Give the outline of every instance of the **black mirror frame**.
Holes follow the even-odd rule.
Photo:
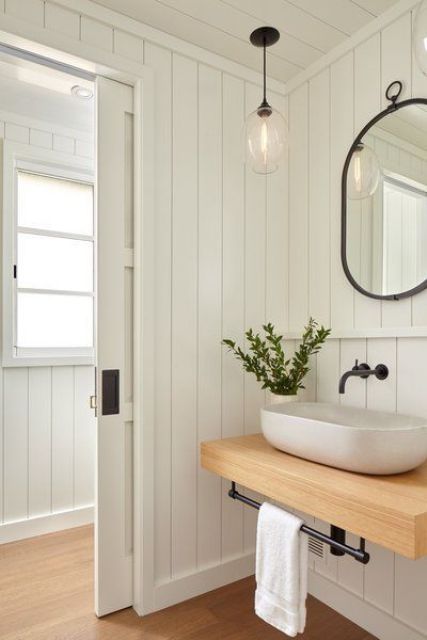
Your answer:
[[[427,98],[415,98],[407,99],[397,103],[398,98],[402,88],[402,83],[395,81],[389,85],[386,91],[386,98],[392,102],[387,108],[380,112],[366,124],[356,137],[347,155],[344,165],[342,175],[341,223],[341,258],[342,264],[346,277],[354,288],[362,294],[374,299],[387,300],[397,300],[412,296],[427,288],[427,279],[412,289],[398,294],[382,295],[373,293],[366,290],[355,280],[351,273],[348,265],[346,252],[347,236],[347,174],[352,155],[356,148],[361,142],[364,136],[371,128],[375,124],[386,116],[400,109],[413,104],[422,104],[427,105]],[[390,89],[396,85],[399,87],[398,92],[394,95],[390,97]]]

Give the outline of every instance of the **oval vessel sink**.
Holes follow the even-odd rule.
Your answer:
[[[262,431],[267,441],[276,448],[296,456],[334,467],[362,473],[381,475],[401,473],[417,467],[427,459],[427,419],[326,403],[296,402],[270,405],[261,410]]]

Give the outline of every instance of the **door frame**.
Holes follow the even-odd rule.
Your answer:
[[[134,354],[133,374],[134,378],[133,399],[133,487],[134,501],[133,516],[134,528],[133,567],[133,607],[140,616],[154,610],[154,462],[154,380],[153,376],[154,354],[153,338],[154,334],[154,206],[154,110],[153,71],[143,64],[123,58],[81,42],[73,41],[58,34],[1,14],[0,19],[0,46],[17,48],[33,57],[35,63],[41,57],[49,60],[54,64],[65,65],[84,74],[98,75],[130,85],[133,89],[134,101],[134,277],[133,297]]]

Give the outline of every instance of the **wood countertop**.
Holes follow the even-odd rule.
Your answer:
[[[201,443],[201,463],[203,468],[279,502],[286,506],[297,509],[326,521],[411,559],[416,559],[427,555],[427,462],[413,471],[398,475],[386,476],[363,475],[337,469],[312,462],[278,451],[268,444],[261,434],[257,434]]]

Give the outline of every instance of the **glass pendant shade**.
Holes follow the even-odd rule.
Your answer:
[[[287,127],[286,122],[282,115],[276,110],[269,107],[268,109],[264,108],[260,108],[250,114],[246,120],[245,129],[246,151],[246,161],[253,171],[260,174],[267,174],[276,171],[283,156],[287,137]]]
[[[425,0],[418,5],[415,15],[413,30],[413,47],[415,55],[415,58],[420,69],[423,73],[427,75],[427,1]]]
[[[368,146],[364,144],[359,144],[353,153],[348,170],[347,188],[348,197],[353,200],[360,200],[372,196],[378,188],[380,177],[380,169],[378,159],[374,151]]]
[[[266,94],[266,49],[276,43],[280,37],[279,31],[273,27],[268,26],[255,29],[250,35],[250,41],[252,45],[262,48],[263,52],[263,98],[259,107],[247,117],[244,129],[246,157],[246,162],[257,174],[267,174],[276,171],[283,156],[287,137],[287,126],[284,117],[269,105]]]

